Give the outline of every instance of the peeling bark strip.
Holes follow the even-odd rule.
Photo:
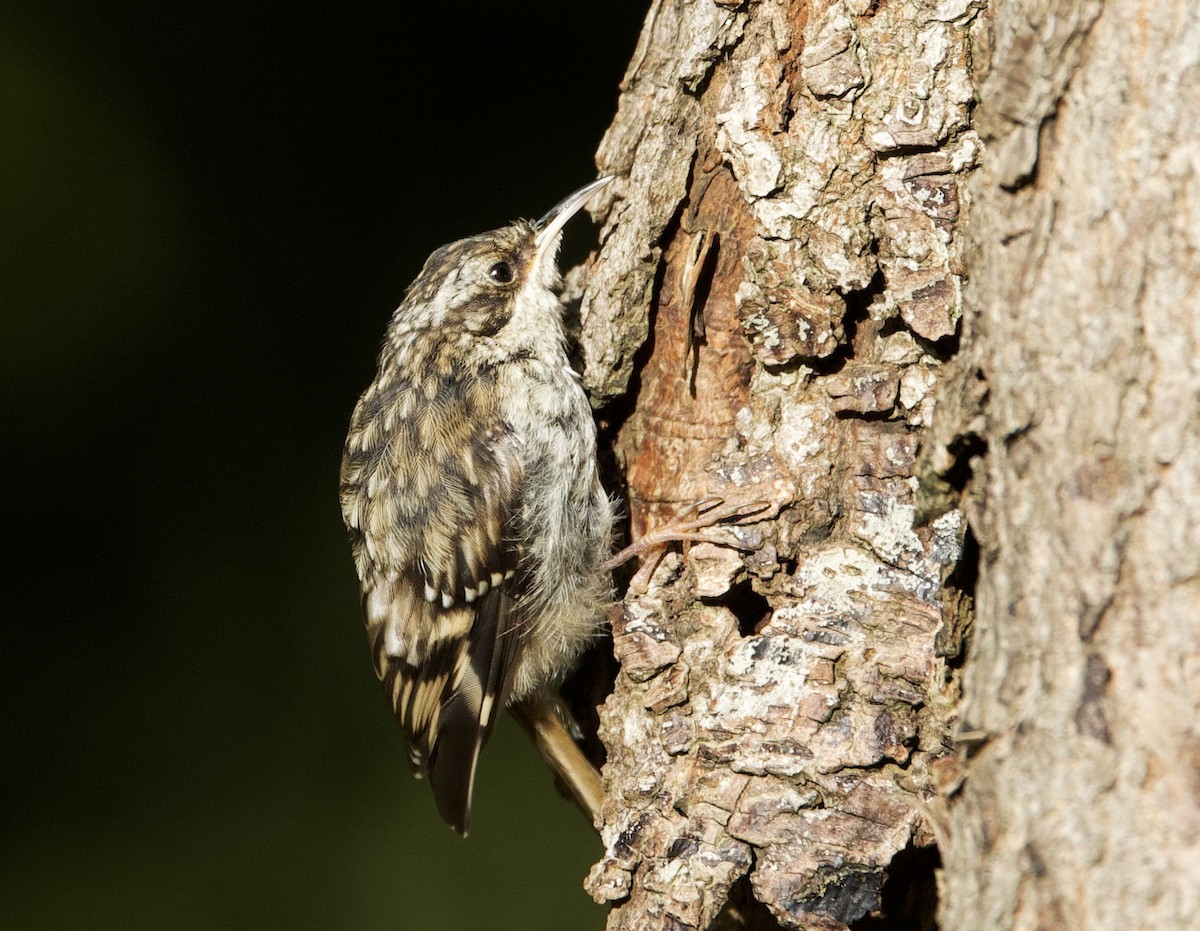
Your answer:
[[[615,175],[600,256],[582,296],[584,379],[598,405],[622,398],[616,445],[635,534],[704,497],[771,499],[779,516],[730,532],[739,550],[701,544],[664,559],[647,594],[626,600],[613,632],[622,671],[602,713],[601,735],[608,750],[602,833],[607,849],[586,883],[596,900],[614,902],[609,929],[708,928],[736,882],[747,875],[755,896],[783,927],[839,929],[878,909],[889,863],[908,846],[933,842],[919,814],[934,788],[933,764],[948,749],[959,684],[937,644],[958,643],[964,599],[945,583],[960,555],[965,523],[953,508],[926,528],[914,528],[915,461],[962,315],[958,227],[962,178],[975,164],[980,145],[970,126],[969,40],[979,2],[833,3],[655,0],[624,86],[618,114],[597,155],[601,171]]]

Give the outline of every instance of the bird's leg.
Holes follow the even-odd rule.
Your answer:
[[[595,826],[604,796],[599,773],[582,751],[576,741],[579,730],[564,700],[548,686],[509,706],[513,716],[528,733],[544,759],[570,792],[578,805]]]
[[[666,545],[673,542],[706,542],[721,546],[738,548],[740,544],[726,536],[705,532],[731,519],[740,524],[750,518],[764,516],[772,507],[771,502],[760,500],[730,503],[720,498],[709,498],[692,506],[687,513],[696,516],[680,518],[643,535],[605,562],[604,569],[611,571],[634,557],[653,556],[641,565],[629,583],[628,590],[635,593],[644,592]]]

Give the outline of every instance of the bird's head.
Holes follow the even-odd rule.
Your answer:
[[[512,338],[533,337],[550,326],[557,336],[561,327],[558,291],[561,281],[556,259],[563,227],[611,177],[602,178],[572,193],[538,221],[523,220],[442,246],[433,252],[410,287],[392,322],[392,339],[435,329],[446,335],[466,340],[497,337],[507,329],[513,329]]]

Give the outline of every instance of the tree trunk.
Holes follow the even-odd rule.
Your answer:
[[[816,7],[794,2],[722,3],[655,3],[626,78],[618,114],[599,151],[600,169],[618,177],[582,307],[585,380],[609,422],[635,537],[707,497],[770,502],[767,518],[722,530],[730,545],[697,544],[663,559],[646,593],[627,597],[612,626],[621,672],[601,715],[607,755],[602,834],[607,850],[587,881],[592,896],[615,903],[609,928],[707,928],[721,912],[728,927],[841,928],[882,910],[911,927],[932,919],[932,835],[921,813],[948,747],[958,696],[957,656],[967,600],[952,579],[967,525],[953,507],[926,526],[915,526],[916,462],[961,317],[959,185],[980,151],[968,122],[972,93],[967,49],[977,6],[969,1],[873,8],[867,0]],[[889,870],[907,876],[902,888],[885,890]]]
[[[614,613],[613,641],[621,669],[600,717],[605,748],[604,854],[586,883],[596,900],[614,902],[609,929],[814,928],[1184,927],[1195,921],[1200,885],[1200,746],[1198,361],[1197,332],[1200,33],[1189,0],[1114,3],[1013,0],[992,12],[980,1],[655,0],[623,85],[619,111],[597,155],[601,172],[613,174],[600,250],[580,288],[584,374],[609,436],[635,537],[709,497],[770,503],[766,515],[718,531],[728,545],[696,543],[663,557],[646,591],[631,593]]]
[[[1200,9],[1192,0],[1023,2],[996,4],[976,117],[988,151],[972,184],[968,304],[973,309],[972,350],[987,379],[986,460],[972,481],[983,493],[972,522],[981,541],[978,606],[961,718],[978,736],[944,849],[942,921],[945,928],[1200,928],[1200,334]]]

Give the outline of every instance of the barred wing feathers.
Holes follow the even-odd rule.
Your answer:
[[[408,420],[381,438],[382,450],[354,438],[369,433],[370,395],[364,397],[354,421],[369,424],[360,431],[352,430],[343,467],[343,504],[363,585],[364,612],[376,669],[409,742],[411,759],[418,775],[428,773],[441,816],[463,836],[468,832],[474,776],[479,753],[505,706],[521,642],[517,610],[517,530],[513,525],[522,475],[517,443],[504,424],[480,409],[492,393],[460,385],[458,391],[440,391],[436,399],[413,410]],[[387,405],[378,405],[377,416],[386,416]]]

